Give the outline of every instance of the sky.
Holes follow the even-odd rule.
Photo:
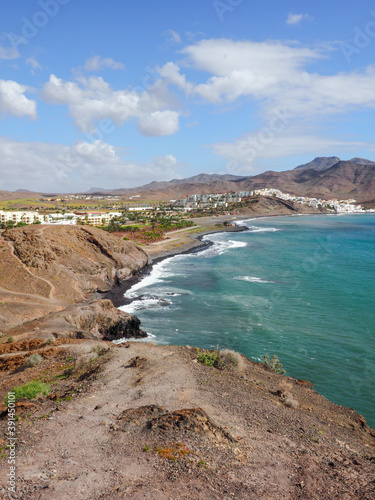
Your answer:
[[[109,189],[136,187],[150,182],[189,177],[203,172],[211,174],[254,175],[269,170],[279,171],[293,168],[318,156],[361,157],[375,160],[374,120],[375,116],[375,5],[369,0],[356,3],[351,0],[282,0],[140,0],[136,2],[117,0],[2,0],[0,9],[0,190],[27,189],[40,192],[84,192],[94,187]]]

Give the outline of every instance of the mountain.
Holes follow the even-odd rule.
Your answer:
[[[318,171],[326,170],[326,169],[331,167],[332,166],[336,163],[340,161],[340,158],[334,156],[332,157],[316,157],[315,159],[308,163],[301,165],[297,166],[294,170],[299,170],[311,168]]]
[[[153,182],[137,188],[112,190],[111,193],[126,196],[138,195],[140,201],[153,200],[169,201],[171,199],[180,199],[192,194],[222,193],[269,188],[274,188],[291,194],[328,199],[332,198],[347,199],[353,198],[361,202],[373,200],[375,196],[375,162],[360,158],[354,158],[348,161],[342,161],[336,157],[319,157],[311,162],[291,170],[279,172],[269,171],[253,176],[244,177],[234,176],[201,174],[197,176],[185,179],[176,179],[166,182]]]

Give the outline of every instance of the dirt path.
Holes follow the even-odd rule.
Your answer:
[[[198,363],[194,349],[172,346],[157,346],[145,343],[130,343],[127,347],[114,347],[102,357],[110,356],[99,372],[95,369],[88,385],[77,385],[72,400],[58,404],[48,401],[29,418],[19,420],[19,444],[17,448],[17,482],[19,498],[30,500],[101,499],[240,499],[371,499],[375,493],[374,474],[375,439],[358,421],[354,412],[334,405],[310,389],[289,379],[289,391],[298,403],[298,408],[287,407],[279,389],[288,379],[242,359],[240,373],[221,371]],[[0,479],[5,484],[6,468],[3,463]],[[79,347],[89,354],[91,346],[84,344]]]
[[[50,288],[49,299],[53,301],[55,300],[56,294],[56,289],[52,282],[51,281],[41,277],[32,272],[17,256],[15,253],[14,248],[10,241],[6,241],[5,243],[7,244],[10,249],[10,252],[13,258],[17,260],[25,271],[26,272],[30,275],[38,280],[44,281]]]

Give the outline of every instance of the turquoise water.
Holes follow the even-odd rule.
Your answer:
[[[217,347],[233,349],[258,362],[265,353],[278,355],[289,376],[310,380],[315,389],[332,401],[353,408],[364,415],[370,425],[375,426],[375,401],[374,390],[375,368],[375,214],[360,215],[277,217],[244,221],[247,231],[239,233],[222,233],[205,237],[214,242],[212,246],[198,253],[170,258],[156,265],[151,274],[131,289],[126,295],[136,300],[121,309],[135,314],[141,319],[143,328],[154,336],[157,342],[211,348]]]

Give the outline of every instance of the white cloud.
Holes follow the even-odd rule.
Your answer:
[[[311,22],[312,18],[307,14],[297,14],[289,13],[287,19],[286,23],[289,25],[295,25],[299,24],[304,20],[310,20]]]
[[[375,73],[375,66],[371,66],[360,72],[351,72],[326,75],[308,72],[306,66],[328,56],[333,47],[326,44],[314,48],[304,47],[296,42],[284,43],[277,41],[256,42],[250,41],[235,41],[224,39],[201,40],[196,44],[185,47],[181,52],[186,57],[180,65],[194,70],[203,71],[211,75],[205,80],[195,83],[189,82],[177,64],[170,62],[157,70],[165,81],[176,86],[185,91],[188,97],[197,96],[210,103],[220,105],[233,102],[240,98],[247,97],[260,104],[265,118],[274,107],[285,109],[291,116],[307,118],[311,116],[346,112],[350,110],[375,107],[375,88],[373,84]]]
[[[44,85],[42,96],[46,101],[56,104],[65,104],[69,106],[69,112],[75,123],[82,132],[95,132],[97,123],[104,119],[111,120],[116,126],[120,126],[128,120],[134,118],[138,120],[138,130],[145,135],[161,136],[175,133],[179,129],[178,121],[179,113],[168,108],[173,104],[169,92],[161,85],[156,85],[148,91],[138,92],[130,89],[115,91],[101,77],[79,78],[79,83],[62,80],[51,74],[49,82]]]
[[[165,180],[174,177],[179,166],[177,160],[173,155],[157,156],[148,162],[138,163],[123,158],[120,149],[100,141],[89,143],[80,140],[69,147],[58,144],[31,142],[20,142],[12,139],[1,137],[0,142],[0,148],[2,189],[13,190],[21,188],[42,192],[74,192],[85,191],[94,186],[109,189],[132,187],[142,185],[151,180]]]
[[[164,32],[163,31],[163,35],[166,39],[169,44],[181,44],[182,42],[180,35],[175,31],[171,29]]]
[[[290,84],[302,71],[304,65],[323,57],[320,50],[285,44],[273,41],[262,42],[244,41],[237,42],[226,39],[212,39],[202,41],[196,44],[185,47],[181,52],[186,56],[184,64],[198,70],[202,70],[213,75],[206,82],[197,84],[193,88],[194,93],[206,100],[213,103],[220,103],[224,101],[233,101],[241,96],[248,95],[260,100],[280,85]],[[169,67],[166,64],[163,68]],[[175,74],[174,79],[178,80]]]
[[[137,128],[143,135],[148,136],[159,136],[170,135],[176,132],[179,128],[179,116],[177,112],[171,111],[156,111],[151,113],[147,113],[139,115],[138,124]]]
[[[168,62],[162,67],[157,69],[157,70],[161,77],[169,83],[175,85],[183,90],[188,94],[192,91],[194,87],[192,83],[187,82],[186,75],[180,74],[180,69],[178,65],[172,62]]]
[[[36,106],[36,102],[27,98],[24,93],[31,89],[28,87],[11,80],[0,80],[0,114],[9,115],[19,117],[28,116],[33,119],[36,119],[37,115]]]
[[[26,64],[32,67],[31,73],[34,74],[36,70],[42,70],[42,68],[38,61],[34,58],[32,57],[25,59]]]
[[[93,71],[93,72],[102,70],[107,68],[115,70],[121,70],[125,68],[124,64],[117,62],[111,58],[103,58],[97,55],[90,58],[85,62],[84,69],[88,71]]]

